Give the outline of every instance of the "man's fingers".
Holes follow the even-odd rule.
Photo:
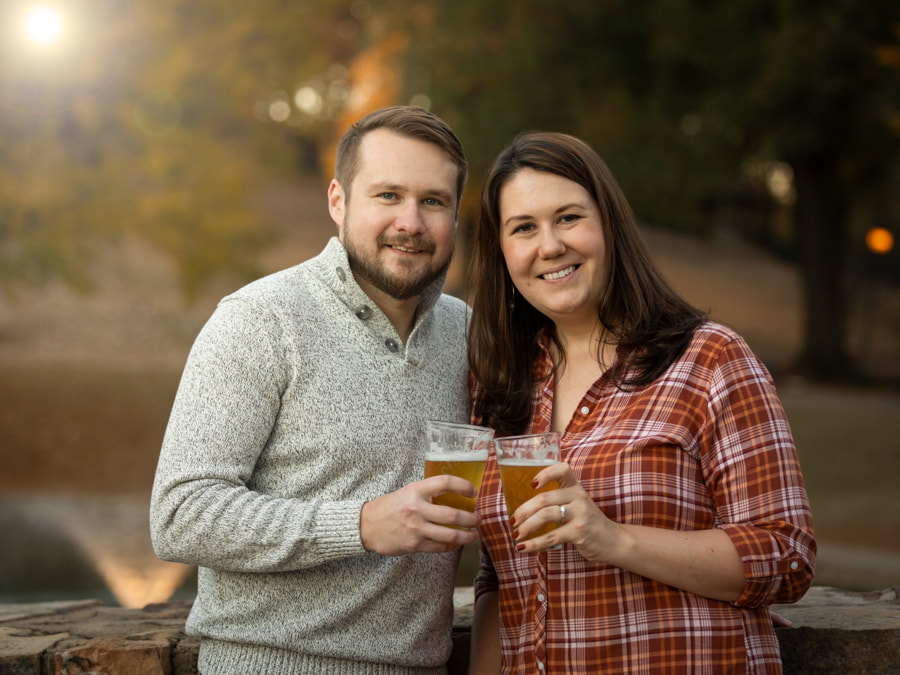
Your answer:
[[[432,504],[430,509],[423,511],[423,515],[429,521],[438,525],[447,526],[465,529],[472,529],[480,526],[480,519],[476,514],[466,511],[448,506]]]
[[[454,492],[464,496],[473,497],[477,495],[477,488],[470,482],[457,476],[445,475],[436,475],[420,481],[416,485],[420,486],[422,496],[433,498],[435,496],[448,492]]]
[[[423,546],[430,546],[437,543],[438,548],[433,550],[445,550],[440,548],[442,546],[450,546],[449,550],[472,543],[478,539],[478,534],[477,529],[445,527],[431,522],[428,527],[422,529],[423,542]]]

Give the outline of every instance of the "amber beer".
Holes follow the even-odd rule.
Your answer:
[[[480,487],[494,431],[490,428],[464,424],[427,420],[426,425],[427,443],[425,453],[424,478],[439,475],[452,475],[461,477],[474,485],[477,491]],[[433,503],[474,513],[477,497],[465,497],[457,493],[447,492],[433,498]]]
[[[525,502],[542,492],[559,489],[558,481],[553,481],[538,489],[532,488],[532,482],[537,474],[546,467],[560,461],[559,435],[556,431],[542,434],[531,434],[501,438],[494,441],[503,491],[509,517]],[[559,526],[558,521],[543,525],[525,539],[542,536]]]
[[[480,488],[488,455],[487,449],[483,453],[473,454],[462,458],[458,455],[434,453],[426,453],[425,462],[425,478],[438,475],[452,475],[461,477],[474,485],[477,491]],[[443,505],[474,513],[477,497],[465,497],[457,493],[447,492],[433,498],[433,503]]]
[[[546,485],[536,489],[532,487],[532,482],[537,474],[546,467],[552,465],[555,461],[549,461],[520,459],[498,462],[503,490],[509,516],[511,517],[521,505],[539,493],[559,488],[557,481],[552,481]],[[524,539],[529,539],[544,535],[557,527],[560,523],[555,522],[544,525]]]

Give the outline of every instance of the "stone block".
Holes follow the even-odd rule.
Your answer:
[[[797,627],[777,630],[781,649],[784,675],[897,675],[900,671],[900,631]]]
[[[792,627],[776,629],[776,633],[780,643],[784,673],[790,675],[900,675],[900,599],[896,588],[867,592],[855,592],[824,586],[813,586],[800,601],[791,605],[774,606],[774,610],[792,622]]]
[[[53,675],[146,675],[173,675],[171,660],[171,644],[165,640],[136,640],[120,637],[106,637],[91,639],[87,644],[61,649],[57,648],[51,649],[48,659]]]
[[[105,606],[96,601],[0,605],[0,675],[196,675],[199,639],[184,635],[184,624],[191,602],[154,604],[139,610]],[[877,592],[859,593],[815,585],[798,604],[774,606],[773,610],[792,623],[792,627],[776,628],[786,675],[850,675],[900,675],[900,604],[896,587]],[[453,652],[448,667],[448,675],[466,673],[474,599],[471,588],[458,588],[454,596]]]
[[[0,673],[6,675],[195,675],[199,642],[182,632],[191,603],[176,603],[149,606],[141,610],[105,606],[96,600],[61,603],[42,603],[0,606]]]

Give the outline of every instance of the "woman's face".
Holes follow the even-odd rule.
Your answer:
[[[605,240],[598,208],[588,191],[577,183],[552,173],[523,169],[517,173],[501,188],[499,200],[500,228],[500,245],[512,280],[519,293],[537,309],[561,327],[589,329],[597,322],[600,299],[605,279]]]

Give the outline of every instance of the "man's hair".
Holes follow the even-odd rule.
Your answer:
[[[453,131],[441,118],[422,108],[413,106],[394,106],[380,109],[368,114],[353,124],[343,136],[337,147],[335,169],[335,178],[343,189],[345,194],[349,196],[352,182],[359,168],[359,147],[364,135],[377,129],[385,129],[403,136],[431,143],[443,150],[453,161],[458,168],[457,187],[457,208],[461,199],[468,173],[468,165],[461,143]]]

